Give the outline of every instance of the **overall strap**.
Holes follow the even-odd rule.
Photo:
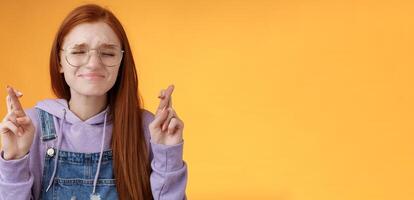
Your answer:
[[[47,141],[52,140],[56,138],[56,131],[55,129],[53,115],[45,111],[38,108],[36,108],[40,120],[41,128],[41,137],[42,141]]]

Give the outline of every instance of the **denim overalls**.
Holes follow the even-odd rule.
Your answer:
[[[41,125],[41,130],[42,134],[41,138],[42,142],[46,144],[47,148],[45,154],[42,183],[41,199],[66,200],[101,199],[118,199],[113,171],[112,158],[112,150],[103,151],[102,155],[100,168],[96,185],[95,192],[93,195],[94,185],[94,181],[95,175],[98,169],[100,153],[80,153],[58,150],[60,144],[55,142],[58,137],[55,129],[53,115],[50,114],[40,109],[37,109]],[[55,165],[56,157],[58,157],[56,170]],[[53,174],[54,178],[49,182]],[[48,187],[50,182],[50,189]]]

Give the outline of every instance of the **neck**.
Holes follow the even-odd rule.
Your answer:
[[[102,96],[91,96],[77,95],[73,93],[69,102],[69,109],[77,116],[83,121],[84,121],[101,112],[106,108],[107,104],[107,99],[106,94]]]

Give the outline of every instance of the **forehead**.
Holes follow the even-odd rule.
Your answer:
[[[64,48],[70,46],[81,44],[86,45],[90,47],[97,47],[103,44],[107,44],[121,46],[120,42],[117,36],[110,26],[103,22],[97,22],[93,23],[83,23],[76,26],[65,36],[62,47]]]

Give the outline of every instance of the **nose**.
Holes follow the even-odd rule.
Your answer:
[[[86,67],[91,68],[96,68],[103,67],[103,64],[100,58],[99,54],[97,50],[90,50],[89,55],[89,59],[87,64]]]

